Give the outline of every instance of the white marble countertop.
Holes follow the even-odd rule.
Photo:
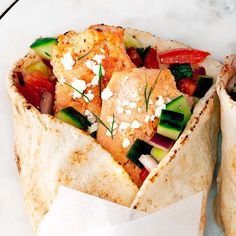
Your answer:
[[[164,38],[178,40],[197,48],[210,51],[213,57],[222,61],[224,56],[236,52],[236,33],[235,29],[236,15],[236,0],[186,0],[181,1],[175,0],[147,0],[143,1],[133,0],[120,0],[118,1],[106,0],[95,1],[91,0],[70,0],[66,1],[60,0],[39,0],[35,1],[29,0],[20,0],[0,21],[0,30],[1,34],[0,43],[1,58],[0,63],[0,95],[1,99],[0,108],[0,203],[0,235],[15,236],[32,236],[32,232],[24,209],[22,195],[19,183],[18,175],[14,161],[13,150],[12,124],[11,109],[4,83],[4,79],[11,66],[18,59],[26,53],[30,44],[36,37],[46,35],[52,35],[64,32],[70,29],[81,30],[90,24],[103,22],[108,24],[121,25],[125,27],[132,27],[145,30]],[[1,12],[5,3],[13,1],[1,0],[0,7]],[[207,230],[207,235],[212,235],[212,228],[211,231]]]

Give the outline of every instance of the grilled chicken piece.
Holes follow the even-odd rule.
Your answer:
[[[86,109],[100,116],[101,104],[100,94],[109,81],[113,73],[119,71],[133,68],[134,66],[126,52],[123,40],[124,31],[122,28],[103,25],[95,25],[80,33],[70,31],[58,37],[58,45],[53,50],[51,63],[53,67],[53,71],[59,81],[56,86],[55,99],[55,105],[54,110],[56,112],[67,106],[71,106],[83,114],[84,114]],[[77,92],[68,85],[71,85],[82,93]]]
[[[140,169],[125,157],[137,138],[141,139],[145,141],[149,141],[156,131],[157,126],[162,104],[161,100],[164,100],[166,104],[171,99],[173,99],[182,94],[177,90],[174,78],[169,70],[165,69],[161,71],[157,69],[134,68],[128,71],[125,71],[114,73],[110,81],[107,86],[106,90],[109,90],[112,95],[109,99],[103,101],[100,119],[109,127],[111,127],[113,113],[115,122],[113,123],[114,130],[112,139],[108,130],[100,123],[99,126],[97,136],[97,141],[114,156],[117,161],[123,166],[137,185],[140,186],[141,182],[139,177]],[[146,93],[148,94],[151,87],[154,87],[149,100],[148,111],[146,111],[145,88],[147,86]],[[154,86],[156,79],[156,85]]]

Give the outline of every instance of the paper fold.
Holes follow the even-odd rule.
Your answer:
[[[105,236],[118,236],[133,235],[138,236],[145,235],[152,236],[157,235],[174,236],[193,236],[198,235],[202,200],[202,192],[196,194],[192,196],[151,214],[147,214],[102,199],[61,186],[59,190],[56,198],[52,205],[50,210],[45,216],[39,227],[37,235],[40,236],[50,236],[54,235],[61,236],[73,236],[77,235],[86,236],[98,235]]]

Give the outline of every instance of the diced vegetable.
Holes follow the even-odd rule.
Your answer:
[[[171,72],[175,78],[175,79],[177,83],[180,79],[187,78],[191,78],[193,76],[193,72],[190,64],[186,63],[184,64],[171,64],[169,69],[170,69]]]
[[[64,108],[55,114],[55,117],[78,128],[83,130],[87,131],[89,126],[91,125],[90,123],[85,116],[84,116],[79,112],[72,107],[68,107]]]
[[[145,48],[136,48],[136,50],[139,54],[142,60],[144,60],[145,57],[148,53],[151,48],[151,46],[149,46]]]
[[[184,126],[186,125],[191,116],[191,111],[187,101],[185,97],[186,96],[181,95],[170,102],[166,104],[166,109],[172,111],[178,112],[184,114]]]
[[[199,76],[200,75],[206,75],[206,71],[204,67],[198,67],[194,69],[193,72],[193,76],[194,78]]]
[[[127,53],[129,56],[131,60],[137,67],[141,67],[143,64],[142,60],[139,54],[134,47],[131,47],[127,49]]]
[[[18,81],[18,83],[16,83],[17,88],[26,99],[26,100],[34,106],[38,108],[40,107],[41,98],[43,93],[46,91],[50,92],[53,96],[55,92],[55,83],[54,81],[50,81],[42,72],[38,71],[34,71],[30,73],[25,77],[23,82]]]
[[[151,138],[152,139],[148,142],[155,147],[162,149],[165,151],[168,151],[174,144],[174,140],[173,140],[169,138],[164,136],[157,133]]]
[[[186,78],[179,80],[177,84],[177,88],[182,92],[190,96],[193,96],[197,89],[197,82],[195,80],[187,78]]]
[[[30,48],[33,49],[38,56],[43,59],[49,60],[51,59],[51,55],[52,47],[57,44],[57,39],[55,38],[50,37],[46,38],[40,38],[35,41],[35,42],[30,45]]]
[[[138,167],[143,168],[143,164],[139,161],[139,157],[143,154],[150,154],[150,152],[152,148],[152,146],[142,140],[138,139],[136,139],[133,145],[129,150],[127,156],[129,160],[130,160],[138,166]]]
[[[46,114],[50,114],[52,113],[53,101],[53,97],[51,93],[47,91],[43,92],[43,93],[41,97],[40,104],[40,109],[41,113]]]
[[[171,139],[176,140],[180,134],[184,125],[184,115],[181,113],[176,112],[163,109],[161,113],[160,120],[158,125],[157,132],[158,133]]]
[[[145,168],[146,169],[150,172],[155,168],[157,167],[158,163],[151,155],[141,155],[139,158],[139,160],[143,165]]]
[[[168,153],[168,151],[165,151],[161,149],[154,147],[153,147],[151,151],[151,156],[153,156],[159,163]]]
[[[158,69],[159,67],[159,63],[157,59],[157,50],[153,48],[150,48],[150,49],[144,58],[144,67],[151,69]]]
[[[25,70],[27,74],[31,73],[32,71],[36,71],[36,70],[41,72],[45,75],[48,76],[52,73],[50,69],[41,61],[37,61],[39,62],[36,62],[28,66]]]
[[[125,48],[127,48],[127,49],[132,47],[135,48],[141,48],[142,46],[142,45],[137,39],[126,32],[125,32],[124,36],[124,40]]]
[[[149,174],[148,170],[147,170],[144,168],[143,168],[140,173],[139,176],[141,181],[144,182],[147,177]]]
[[[181,63],[179,64],[185,63],[196,64],[201,62],[205,60],[208,55],[211,53],[195,49],[185,48],[177,48],[179,49],[174,49],[158,53],[159,58],[161,63],[164,64],[168,64]]]
[[[194,94],[195,96],[200,98],[204,97],[205,93],[209,90],[213,83],[213,78],[209,76],[200,75],[199,77],[198,75],[197,85],[197,89]]]

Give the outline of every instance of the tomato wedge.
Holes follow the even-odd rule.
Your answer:
[[[178,89],[182,92],[190,96],[193,96],[195,92],[197,89],[197,82],[195,80],[187,78],[183,78],[185,79],[181,79],[177,84]]]
[[[161,63],[164,64],[172,64],[177,63],[181,64],[183,63],[196,64],[201,62],[205,60],[208,55],[210,55],[210,53],[196,49],[184,48],[180,48],[178,49],[174,49],[165,51],[158,53],[159,58]]]
[[[159,64],[157,58],[157,50],[153,48],[150,48],[147,54],[144,58],[144,67],[151,69],[157,69],[159,68]]]
[[[143,168],[140,173],[139,176],[141,181],[144,182],[147,177],[149,174],[148,170],[144,168]]]
[[[40,101],[43,93],[46,91],[50,92],[53,96],[55,92],[55,83],[54,81],[50,81],[44,74],[39,71],[34,71],[30,73],[24,78],[24,85],[20,85],[19,81],[17,84],[18,91],[19,90],[26,99],[29,102],[34,106],[38,108],[40,105]]]

